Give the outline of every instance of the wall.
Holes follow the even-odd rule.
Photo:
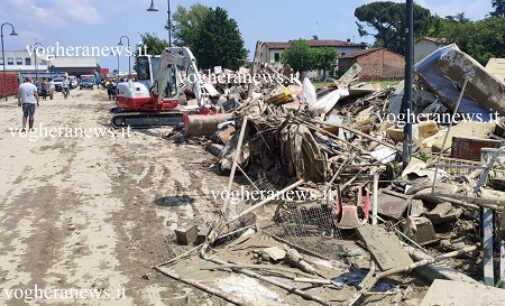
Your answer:
[[[438,49],[439,49],[439,45],[427,40],[422,40],[418,42],[417,42],[414,47],[414,63],[416,63],[423,59],[430,54]]]
[[[18,79],[16,75],[7,73],[6,74],[0,73],[0,97],[11,96],[9,95],[14,95],[17,93],[18,85]]]
[[[358,57],[357,62],[363,69],[359,76],[360,81],[384,80],[387,79],[404,79],[404,71],[405,61],[403,57],[392,52],[383,49],[372,53]]]

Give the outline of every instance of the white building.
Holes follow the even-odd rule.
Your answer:
[[[447,39],[443,38],[438,38],[424,37],[417,41],[414,46],[414,62],[416,63],[440,48],[448,45]]]
[[[287,41],[285,42],[258,42],[260,54],[259,57],[262,64],[268,63],[276,69],[282,68],[282,52],[291,46],[292,41]],[[362,50],[367,49],[367,45],[364,43],[353,43],[349,38],[347,41],[339,40],[313,40],[306,40],[307,44],[312,48],[325,48],[323,47],[335,48],[339,57]],[[314,80],[318,80],[323,78],[323,74],[322,71],[308,71],[306,76]],[[338,64],[338,59],[335,63],[336,68]]]
[[[48,65],[49,63],[47,59],[36,56],[33,51],[31,55],[27,50],[5,50],[5,68],[6,72],[23,73],[33,73],[37,70],[40,72],[46,72],[49,66]],[[4,70],[3,69],[3,59],[0,55],[0,69]],[[35,59],[37,59],[38,66],[35,63]]]
[[[39,73],[49,72],[66,73],[73,75],[79,76],[83,74],[91,74],[100,73],[100,67],[98,59],[95,57],[56,57],[52,59],[45,57],[36,56],[35,52],[29,52],[26,50],[5,50],[5,68],[6,72],[15,73],[35,73],[36,71]],[[3,68],[3,61],[0,55],[0,72]],[[38,65],[35,65],[35,58],[37,61]]]
[[[339,40],[305,40],[311,48],[319,48],[326,47],[335,48],[340,56],[341,56],[361,50],[362,50],[367,48],[366,44],[354,43],[349,40],[345,41]],[[262,63],[268,63],[272,65],[280,65],[281,63],[282,52],[291,46],[292,41],[287,41],[285,42],[259,42],[260,44],[261,55],[260,56]]]

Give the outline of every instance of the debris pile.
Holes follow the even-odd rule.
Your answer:
[[[352,305],[371,303],[417,305],[451,305],[452,300],[438,286],[465,289],[469,295],[478,295],[492,287],[505,287],[505,176],[504,126],[497,116],[505,112],[505,84],[452,44],[439,50],[416,65],[413,130],[413,155],[409,164],[402,168],[403,129],[406,119],[402,117],[403,84],[383,89],[373,84],[354,84],[360,66],[354,66],[338,80],[330,80],[325,87],[317,90],[306,78],[302,84],[290,84],[286,78],[279,83],[219,88],[222,114],[190,118],[185,130],[186,136],[202,136],[206,147],[217,159],[214,164],[223,172],[230,174],[227,193],[232,192],[237,173],[241,174],[248,191],[261,195],[256,198],[238,199],[238,205],[231,205],[230,196],[223,202],[220,217],[212,223],[203,243],[156,269],[161,272],[239,305],[259,304],[300,304],[303,299],[324,305]],[[255,279],[250,288],[238,288],[231,293],[218,284],[226,281],[230,271]],[[496,305],[504,291],[494,289],[496,294],[483,294],[479,305]],[[205,276],[186,273],[189,261],[193,269],[214,272]],[[253,66],[250,70],[277,73],[268,67]]]

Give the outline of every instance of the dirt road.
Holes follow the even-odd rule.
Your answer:
[[[197,290],[177,283],[155,272],[151,267],[172,257],[186,249],[174,245],[174,228],[185,223],[192,224],[211,219],[218,207],[210,198],[195,195],[208,194],[210,188],[223,188],[227,178],[210,174],[210,170],[200,164],[210,156],[197,146],[178,146],[160,137],[167,130],[131,131],[113,131],[108,128],[110,103],[103,92],[96,89],[92,91],[73,90],[68,101],[58,93],[53,101],[43,101],[36,113],[36,130],[30,135],[19,132],[21,111],[14,99],[0,102],[0,289],[0,305],[23,305],[38,294],[45,293],[45,297],[34,300],[34,304],[104,305],[222,305],[222,300],[209,297]],[[71,289],[84,290],[79,298],[53,299],[59,291],[68,293]]]

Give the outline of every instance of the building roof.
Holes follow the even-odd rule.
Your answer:
[[[448,40],[445,38],[438,38],[428,37],[424,37],[420,40],[426,40],[434,43],[440,45],[444,45],[448,44]]]
[[[346,41],[338,40],[306,40],[310,47],[362,47],[363,45],[362,44],[354,43]],[[268,49],[286,49],[290,47],[292,42],[293,41],[289,41],[285,42],[264,42],[264,43]]]
[[[339,57],[339,59],[347,59],[356,58],[362,56],[367,55],[374,52],[384,49],[385,48],[371,48],[369,49],[356,51]]]
[[[10,70],[10,72],[14,71],[15,72],[32,71],[36,71],[37,70],[41,73],[47,71],[48,67],[47,65],[43,65],[39,64],[36,68],[35,65],[5,65],[5,69],[8,73]],[[2,67],[1,64],[0,67]]]
[[[97,58],[93,57],[77,57],[69,56],[67,57],[57,57],[52,60],[52,65],[53,65],[57,68],[61,67],[64,68],[88,68],[100,66]]]
[[[505,81],[505,58],[491,58],[488,62],[485,68],[486,71],[494,75],[500,79]]]

